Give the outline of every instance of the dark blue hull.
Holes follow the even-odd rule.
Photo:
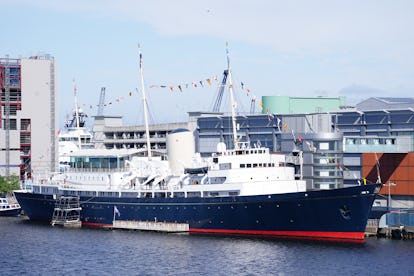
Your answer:
[[[369,213],[374,199],[382,184],[375,184],[341,189],[303,192],[297,193],[254,196],[191,198],[136,198],[114,197],[81,197],[81,220],[84,225],[103,227],[112,225],[116,209],[120,212],[115,215],[116,220],[147,221],[189,223],[190,233],[208,233],[250,235],[285,236],[321,238],[355,239],[360,240],[364,238],[364,233]],[[55,201],[51,195],[15,192],[17,200],[30,219],[50,221],[52,217]]]

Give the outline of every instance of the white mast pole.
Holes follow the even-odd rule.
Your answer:
[[[144,116],[146,135],[147,152],[148,158],[150,161],[152,157],[151,151],[150,140],[148,121],[148,118],[147,101],[145,89],[143,74],[142,58],[142,54],[141,50],[140,45],[138,45],[139,49],[139,65],[141,82],[142,98],[143,102]]]
[[[238,142],[237,134],[236,117],[235,104],[233,91],[233,87],[231,71],[230,66],[230,60],[228,48],[228,43],[226,43],[226,50],[227,58],[228,72],[229,88],[230,96],[231,108],[232,118],[233,138],[234,148],[235,150],[239,149]]]
[[[74,84],[74,93],[75,109],[76,125],[78,140],[79,151],[81,149],[81,145],[80,128],[79,115],[78,108],[77,93],[77,89],[75,80],[73,80]]]

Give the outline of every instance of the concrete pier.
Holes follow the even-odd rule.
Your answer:
[[[139,230],[150,231],[165,232],[176,233],[185,232],[189,232],[189,224],[183,223],[171,223],[151,221],[140,221],[114,220],[112,228],[117,229],[126,229]]]

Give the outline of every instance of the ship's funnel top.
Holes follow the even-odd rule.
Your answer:
[[[218,143],[216,148],[217,152],[221,153],[226,151],[226,147],[225,143],[221,142]]]
[[[190,132],[188,129],[180,128],[173,130],[169,132],[169,135],[177,133],[188,132]]]

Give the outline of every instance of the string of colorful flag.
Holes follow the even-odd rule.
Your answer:
[[[168,89],[172,92],[177,91],[182,92],[186,89],[193,88],[202,88],[206,86],[211,86],[214,82],[218,83],[219,81],[217,76],[212,77],[201,80],[178,84],[164,85],[166,84],[153,84],[148,87],[151,89],[160,88],[164,89]],[[133,95],[133,92],[128,92],[127,94],[116,98],[108,102],[103,105],[105,107],[110,106],[114,104],[120,103]],[[251,89],[246,86],[244,82],[240,82],[240,87],[242,91],[246,93],[246,95],[250,95]],[[97,104],[82,104],[82,106],[92,108],[100,106]],[[262,105],[261,108],[262,110]]]
[[[128,92],[128,93],[111,100],[106,103],[103,104],[104,107],[110,106],[111,105],[120,103],[125,100],[129,97],[133,96],[133,93],[135,92]],[[95,107],[99,107],[99,104],[82,104],[83,107],[90,107],[88,108],[93,109]]]
[[[150,89],[157,88],[168,89],[172,92],[176,91],[181,92],[182,92],[186,89],[193,88],[203,88],[206,86],[211,86],[214,80],[214,82],[219,83],[219,80],[217,76],[218,75],[200,80],[175,84],[153,84],[149,86]],[[251,90],[250,88],[246,87],[245,83],[244,82],[240,82],[240,86],[243,91],[247,93],[245,94],[250,94]]]

